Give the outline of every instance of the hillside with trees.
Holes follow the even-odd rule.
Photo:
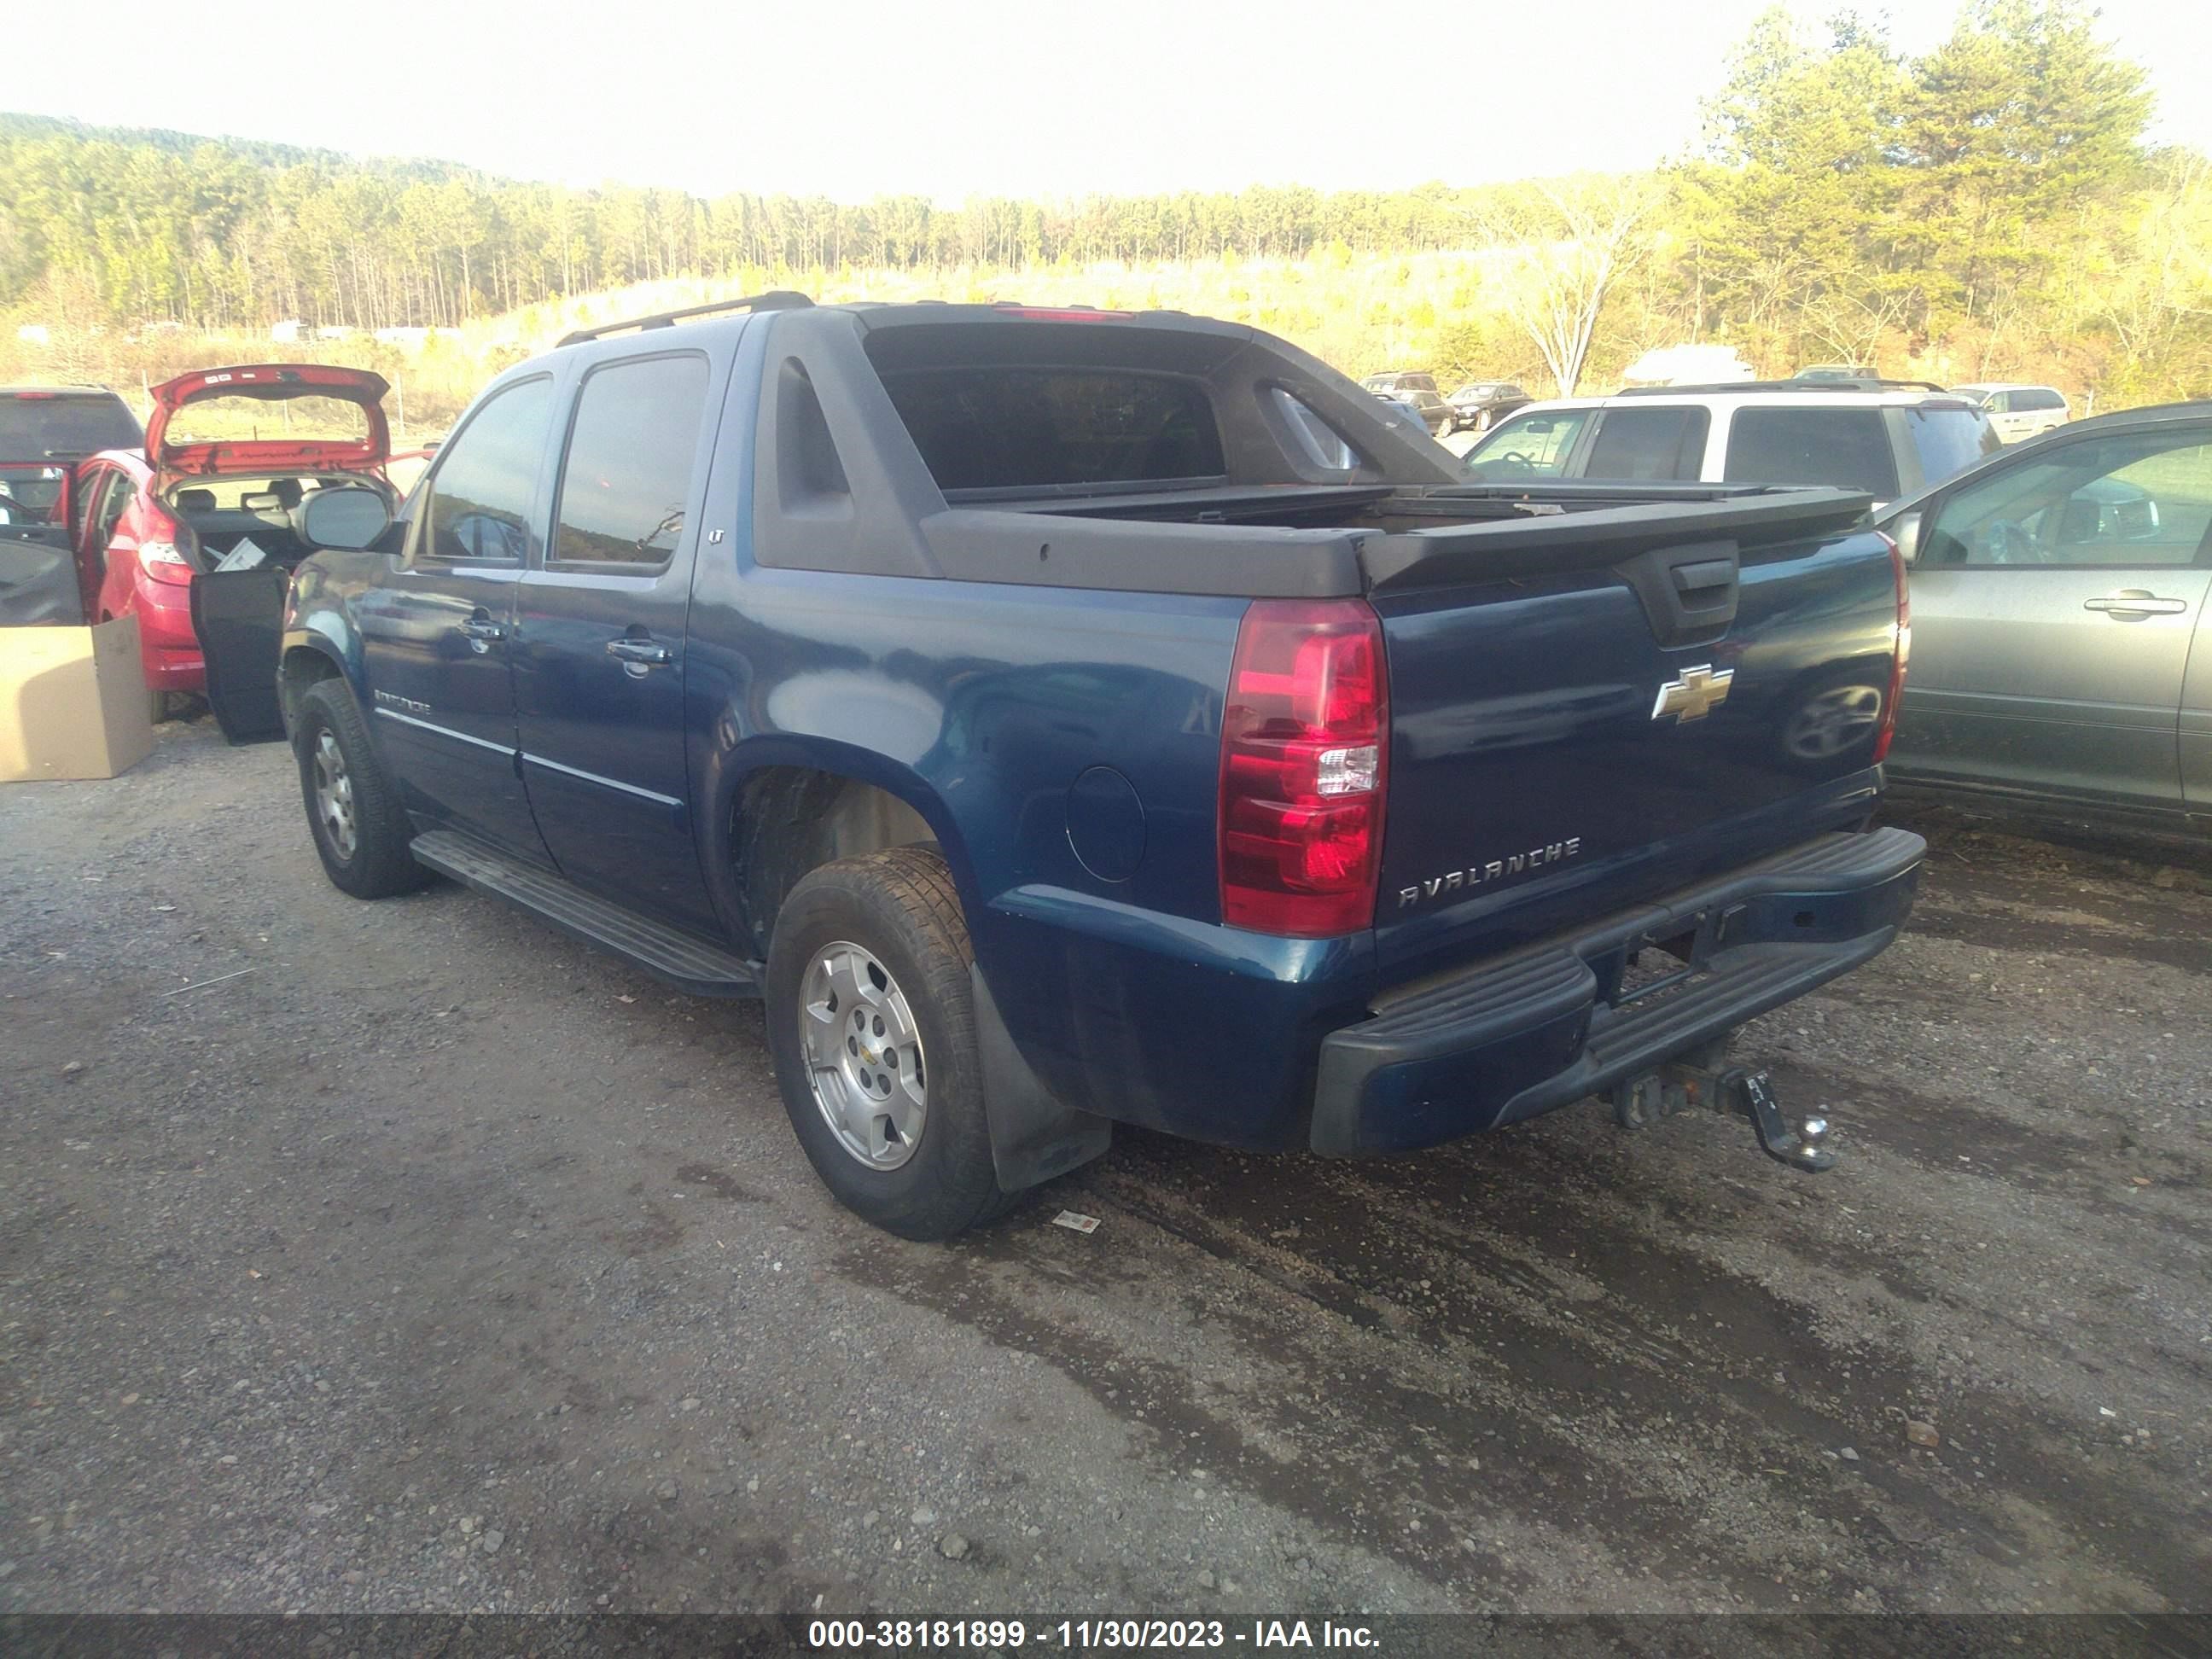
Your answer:
[[[416,374],[420,414],[432,422],[488,368],[543,343],[572,319],[620,308],[609,289],[702,296],[782,285],[822,296],[1076,299],[1200,309],[1270,325],[1356,373],[1391,366],[1524,377],[1547,390],[1607,387],[1642,349],[1693,340],[1729,343],[1767,373],[1831,358],[1943,380],[2049,379],[2100,406],[2212,392],[2212,169],[2202,155],[2146,144],[2152,109],[2142,70],[2110,51],[2081,0],[1972,0],[1948,39],[1919,57],[1895,51],[1879,22],[1846,14],[1810,34],[1778,9],[1760,18],[1732,58],[1697,147],[1644,174],[1330,194],[1302,188],[1039,202],[983,198],[951,207],[907,196],[860,204],[744,193],[713,198],[622,185],[586,189],[498,179],[443,162],[362,160],[281,146],[0,116],[0,309],[31,336],[0,342],[0,373],[133,382],[211,356],[268,355],[270,326],[296,321],[314,354]],[[434,331],[398,344],[363,337],[379,330]]]

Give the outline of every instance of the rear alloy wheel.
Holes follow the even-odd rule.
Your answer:
[[[972,950],[957,895],[942,856],[933,847],[908,846],[836,861],[812,871],[797,884],[777,915],[763,988],[775,1076],[796,1135],[819,1177],[842,1202],[872,1224],[911,1240],[943,1240],[1000,1212],[1011,1200],[999,1187],[984,1105],[971,973]]]
[[[427,884],[431,872],[414,860],[409,848],[413,835],[395,790],[382,771],[350,693],[342,680],[329,678],[313,684],[301,699],[293,733],[304,802],[316,850],[332,884],[356,898],[374,899],[413,890]]]
[[[919,1027],[902,990],[874,956],[857,945],[840,939],[820,948],[804,977],[802,1024],[813,1099],[824,1121],[847,1152],[868,1169],[888,1170],[903,1166],[921,1143],[927,1111],[927,1066]]]

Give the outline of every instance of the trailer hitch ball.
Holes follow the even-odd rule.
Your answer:
[[[1723,1069],[1694,1061],[1677,1061],[1654,1076],[1620,1085],[1615,1093],[1615,1114],[1626,1127],[1642,1127],[1627,1115],[1632,1092],[1649,1081],[1661,1103],[1659,1115],[1693,1104],[1748,1119],[1761,1149],[1778,1162],[1804,1171],[1825,1170],[1835,1165],[1836,1155],[1824,1146],[1831,1126],[1824,1116],[1808,1115],[1793,1129],[1783,1117],[1766,1073],[1740,1066]]]
[[[1815,1116],[1803,1120],[1799,1130],[1794,1133],[1784,1124],[1765,1073],[1735,1067],[1722,1075],[1720,1094],[1723,1099],[1735,1102],[1749,1119],[1762,1150],[1777,1160],[1805,1170],[1824,1170],[1834,1165],[1835,1155],[1822,1146],[1829,1128],[1826,1118]]]

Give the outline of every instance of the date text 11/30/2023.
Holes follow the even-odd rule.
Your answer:
[[[1324,1620],[1254,1618],[1243,1620],[1139,1619],[969,1620],[812,1620],[808,1624],[808,1646],[817,1650],[941,1649],[1011,1651],[1030,1644],[1067,1650],[1213,1649],[1328,1649],[1374,1650],[1378,1645],[1373,1631],[1363,1625]]]

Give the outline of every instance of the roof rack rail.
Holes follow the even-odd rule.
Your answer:
[[[757,311],[811,308],[814,303],[808,296],[794,291],[775,290],[753,295],[669,311],[574,331],[563,336],[556,343],[556,349],[628,330],[646,330],[672,326],[679,320],[710,314],[744,310]]]
[[[1930,381],[1866,378],[1821,380],[1790,380],[1629,387],[1622,388],[1616,395],[1625,397],[1662,397],[1676,395],[1777,392],[1837,392],[1897,391],[1917,391],[1942,394],[1948,388]]]

